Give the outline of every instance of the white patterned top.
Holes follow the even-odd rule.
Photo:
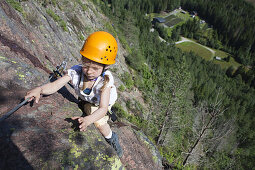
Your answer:
[[[101,91],[101,87],[102,87],[104,82],[104,78],[103,76],[99,76],[95,82],[91,90],[90,94],[85,94],[82,90],[83,85],[84,75],[82,71],[82,66],[80,65],[76,65],[68,69],[68,74],[71,78],[71,81],[74,87],[76,93],[81,99],[94,104],[98,106],[100,101]],[[113,105],[117,99],[117,92],[116,88],[114,84],[114,79],[110,71],[108,70],[104,72],[104,75],[108,75],[109,77],[109,81],[106,87],[111,87],[109,105]]]

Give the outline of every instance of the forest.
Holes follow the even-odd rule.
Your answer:
[[[112,23],[108,28],[113,35],[117,36],[130,54],[125,58],[131,69],[135,70],[129,83],[132,91],[132,84],[142,91],[145,100],[150,106],[149,113],[136,113],[134,118],[125,113],[120,116],[128,118],[146,133],[158,147],[163,157],[165,169],[179,169],[184,167],[195,168],[226,169],[252,169],[255,165],[255,135],[254,131],[255,125],[254,115],[255,111],[255,97],[253,68],[255,60],[254,18],[255,18],[254,7],[243,1],[233,0],[223,2],[218,0],[213,1],[205,0],[140,0],[136,1],[120,0],[106,0],[102,1],[94,0],[94,3],[100,6],[102,11],[111,19]],[[188,53],[183,52],[172,44],[161,42],[158,38],[160,32],[150,32],[152,25],[150,20],[144,16],[149,13],[174,10],[180,6],[189,11],[197,11],[200,16],[214,27],[216,40],[222,42],[223,49],[235,55],[242,64],[252,66],[248,72],[242,67],[235,71],[221,69],[219,65],[214,64],[210,61],[206,61],[192,52]],[[171,36],[168,41],[176,41],[175,37]],[[185,31],[196,31],[190,28]],[[119,105],[118,111],[123,112]],[[184,36],[184,31],[179,33]]]
[[[185,9],[192,11],[194,10],[198,12],[199,16],[205,19],[208,23],[212,24],[214,28],[219,34],[219,40],[225,44],[227,50],[236,54],[236,58],[244,65],[254,65],[255,57],[255,39],[254,41],[255,32],[254,28],[255,22],[255,14],[254,7],[250,4],[243,1],[234,0],[228,1],[222,1],[218,0],[214,1],[204,0],[181,0],[181,6]]]

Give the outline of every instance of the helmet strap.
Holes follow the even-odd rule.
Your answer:
[[[107,69],[105,64],[103,65],[103,69],[101,75],[103,78],[105,74],[105,72]]]

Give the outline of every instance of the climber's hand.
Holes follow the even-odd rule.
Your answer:
[[[85,117],[72,117],[72,120],[77,120],[78,118],[78,121],[80,125],[79,124],[80,131],[86,131],[87,126],[91,125],[90,124],[89,122],[90,122],[88,117],[87,116]]]
[[[36,87],[36,88],[29,91],[27,93],[25,97],[25,99],[30,98],[32,98],[27,102],[29,102],[35,99],[35,102],[38,103],[40,98],[40,95],[42,91],[42,88],[40,87]]]

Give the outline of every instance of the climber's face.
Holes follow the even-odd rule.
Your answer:
[[[83,57],[82,62],[82,68],[83,72],[86,76],[87,78],[91,80],[96,78],[100,76],[102,73],[104,66],[102,64],[94,62],[94,61],[88,59]]]

